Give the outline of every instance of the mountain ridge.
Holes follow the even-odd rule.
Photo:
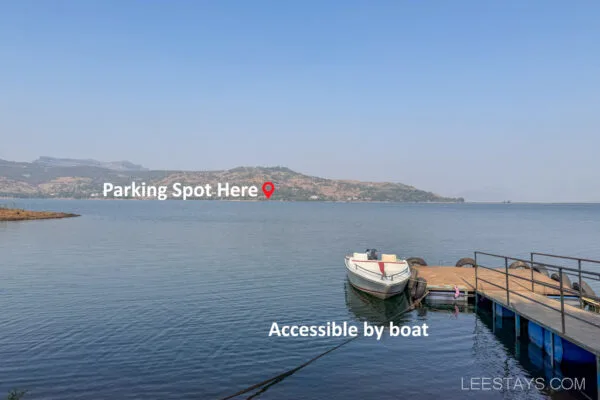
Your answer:
[[[41,156],[31,163],[52,167],[67,167],[88,166],[97,167],[120,171],[138,171],[149,170],[141,165],[137,165],[125,160],[121,161],[115,161],[105,162],[92,159],[82,159],[60,158],[45,156]]]
[[[360,202],[371,201],[394,202],[464,202],[463,198],[446,197],[401,183],[331,179],[308,175],[294,171],[287,167],[241,166],[226,170],[198,171],[166,170],[152,170],[127,162],[132,165],[144,169],[128,170],[106,168],[106,163],[86,160],[49,158],[53,160],[67,160],[78,165],[65,165],[62,161],[57,163],[37,162],[16,162],[0,160],[0,197],[81,198],[98,198],[102,192],[103,183],[109,182],[115,185],[129,185],[133,182],[144,182],[148,185],[171,186],[177,182],[187,185],[215,185],[219,182],[227,182],[238,185],[255,185],[259,187],[266,181],[272,181],[276,187],[272,200],[303,201],[353,201]]]

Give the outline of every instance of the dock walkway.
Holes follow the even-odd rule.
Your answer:
[[[418,270],[418,276],[426,279],[427,283],[427,289],[431,292],[447,292],[454,291],[454,285],[463,293],[475,294],[475,268],[465,267],[435,266],[415,266],[413,268]],[[499,288],[482,280],[489,281],[501,287],[506,287],[506,276],[497,272],[480,268],[478,272],[478,277],[484,279],[479,281],[477,286],[481,290],[492,290]],[[531,282],[519,278],[531,279],[531,270],[523,269],[511,269],[510,274],[518,277],[509,277],[509,286],[512,290],[517,291],[532,292]],[[539,285],[534,285],[534,292],[543,295],[560,295],[560,290]],[[551,285],[558,285],[560,284],[547,276],[534,271],[534,279]]]
[[[599,328],[587,322],[582,321],[569,315],[570,313],[600,326],[600,315],[589,312],[567,304],[564,305],[565,313],[565,333],[562,332],[562,324],[560,306],[560,302],[554,299],[535,293],[528,292],[527,299],[514,293],[510,293],[509,298],[510,303],[507,302],[506,291],[501,289],[479,289],[478,293],[529,320],[548,329],[594,354],[600,354],[600,341],[598,338]],[[536,301],[543,303],[553,308],[551,309],[535,302]]]

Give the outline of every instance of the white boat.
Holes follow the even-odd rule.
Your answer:
[[[368,250],[364,253],[354,253],[345,257],[345,262],[349,281],[355,288],[379,298],[384,299],[394,296],[403,292],[411,276],[410,268],[406,260],[400,259],[394,254],[382,254],[381,258],[377,257],[375,250]]]

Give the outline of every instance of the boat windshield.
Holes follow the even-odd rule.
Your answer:
[[[367,249],[366,251],[368,260],[378,260],[378,254],[376,249]]]

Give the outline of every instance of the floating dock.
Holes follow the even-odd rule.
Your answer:
[[[462,294],[461,298],[470,297],[474,297],[476,292],[476,269],[467,267],[435,266],[417,266],[412,267],[418,271],[418,276],[427,280],[427,289],[432,294],[455,293],[455,286]],[[509,277],[509,285],[512,290],[527,292],[532,292],[532,287],[531,283],[527,281],[533,273],[529,270],[513,269],[510,274],[514,276]],[[482,280],[479,284],[479,290],[498,289],[494,284],[500,286],[505,286],[506,277],[494,271],[481,269],[477,272]],[[561,294],[559,289],[534,283],[533,289],[535,293],[548,296],[557,296]],[[556,286],[558,283],[546,275],[533,271],[534,279],[549,285]],[[497,268],[498,271],[503,271],[503,268]]]
[[[418,272],[418,276],[426,279],[430,298],[434,301],[475,302],[477,308],[487,309],[492,312],[494,326],[506,319],[514,320],[516,338],[526,337],[544,353],[547,361],[553,366],[565,363],[583,365],[596,369],[595,395],[585,394],[588,398],[600,400],[600,316],[597,312],[600,300],[594,293],[585,292],[581,287],[586,285],[582,278],[600,280],[600,273],[593,271],[582,269],[582,263],[594,263],[600,267],[600,261],[531,252],[531,260],[526,260],[482,252],[475,252],[475,267],[413,266]],[[534,260],[535,255],[566,261],[577,261],[577,268],[539,262]],[[485,266],[479,261],[493,259],[495,264],[500,260],[504,266],[493,268]],[[553,280],[545,273],[534,271],[534,267],[541,268],[550,273],[554,272],[561,279]],[[509,263],[517,262],[528,265],[529,269],[510,269]],[[570,276],[579,286],[566,287],[564,278]]]

